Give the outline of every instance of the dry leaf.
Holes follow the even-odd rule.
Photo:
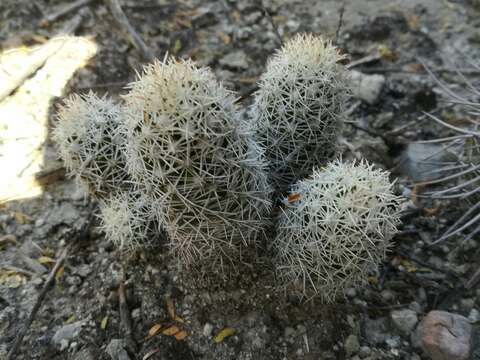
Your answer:
[[[57,261],[56,260],[51,258],[47,256],[42,256],[38,258],[38,261],[42,264],[53,264]]]
[[[73,314],[63,323],[66,324],[70,324],[74,322],[75,322],[76,318],[76,316],[77,315]]]
[[[390,62],[394,62],[398,60],[398,54],[391,50],[391,49],[384,45],[380,45],[378,48],[378,51],[381,57],[385,60]]]
[[[289,194],[287,199],[288,201],[288,203],[292,203],[300,199],[300,193],[293,193]]]
[[[147,360],[152,356],[160,351],[160,349],[158,348],[153,350],[152,350],[147,353],[143,356],[142,360]]]
[[[108,315],[104,317],[101,321],[100,326],[102,330],[105,330],[107,326],[108,322],[108,317],[109,319]]]
[[[17,244],[17,240],[15,235],[9,234],[0,237],[0,245],[9,244],[15,245]]]
[[[227,327],[222,330],[213,338],[214,342],[218,343],[222,342],[225,338],[235,334],[236,330],[235,329],[230,327]]]
[[[64,272],[64,266],[61,266],[56,273],[55,276],[56,281],[59,281],[62,276]]]
[[[31,220],[31,218],[25,214],[24,214],[20,212],[16,212],[14,213],[15,221],[19,224],[25,224]]]
[[[180,331],[180,330],[177,326],[173,325],[163,330],[162,333],[163,335],[170,336],[174,335]]]
[[[174,303],[173,299],[169,298],[167,298],[166,303],[167,311],[169,315],[172,320],[175,320],[176,316]]]
[[[377,285],[379,281],[378,277],[374,276],[371,276],[367,278],[368,283],[371,285]]]
[[[418,271],[417,270],[417,269],[413,263],[406,259],[403,259],[400,263],[400,265],[404,267],[406,270],[406,271],[410,273]]]
[[[163,326],[162,324],[155,324],[149,329],[147,339],[148,339],[156,335]]]
[[[181,340],[185,339],[188,335],[188,333],[184,330],[182,330],[180,331],[175,334],[174,335],[175,339],[180,341]]]

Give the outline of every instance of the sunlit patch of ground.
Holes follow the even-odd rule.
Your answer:
[[[13,93],[0,102],[0,202],[37,196],[42,192],[41,186],[35,179],[35,174],[44,169],[49,167],[49,162],[54,160],[56,155],[47,147],[49,118],[53,99],[61,97],[68,82],[77,70],[85,66],[98,50],[94,42],[86,38],[64,36],[51,39],[40,47],[11,49],[0,55],[0,95],[9,85],[13,79],[21,77],[28,67],[38,67],[37,71],[29,78]],[[38,63],[41,58],[45,60]]]

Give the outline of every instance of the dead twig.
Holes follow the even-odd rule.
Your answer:
[[[121,322],[122,327],[125,334],[125,339],[127,343],[128,348],[133,352],[135,352],[137,347],[136,342],[134,339],[133,334],[132,322],[128,306],[126,299],[125,290],[124,278],[122,274],[119,285],[118,289],[119,309],[120,316]]]
[[[154,60],[155,56],[151,50],[147,47],[143,40],[140,36],[131,25],[128,19],[122,9],[118,0],[105,0],[105,1],[118,25],[122,28],[124,34],[134,47],[139,51],[141,55],[145,60],[149,62]]]
[[[480,280],[480,269],[478,269],[464,285],[467,290],[472,289]]]
[[[70,243],[67,247],[63,249],[54,267],[51,271],[32,309],[28,318],[15,339],[11,348],[7,356],[6,360],[12,360],[21,344],[23,339],[27,332],[37,313],[40,308],[47,293],[53,284],[54,283],[56,274],[63,264],[69,253],[74,243]]]
[[[283,44],[283,40],[281,35],[276,24],[275,23],[273,18],[269,10],[264,6],[262,2],[261,1],[260,6],[261,10],[263,13],[268,19],[276,36],[280,46],[284,45]]]
[[[62,17],[72,12],[93,2],[95,0],[77,0],[60,8],[52,13],[43,18],[40,22],[40,26],[44,27],[49,25],[57,20]]]
[[[336,30],[335,37],[333,42],[336,46],[338,41],[338,40],[342,25],[343,25],[343,18],[345,10],[345,1],[343,1],[339,11],[339,18],[338,25]]]
[[[80,240],[86,238],[93,220],[94,214],[93,208],[90,213],[84,224],[82,231],[77,234],[76,238],[67,245],[61,252],[53,268],[49,274],[25,323],[19,332],[14,341],[10,350],[7,355],[6,360],[13,360],[22,342],[24,337],[28,331],[49,290],[50,290],[56,279],[56,274],[63,265],[67,257],[80,242]]]
[[[374,54],[372,55],[368,55],[366,56],[351,62],[345,66],[347,69],[351,69],[355,67],[373,62],[379,61],[381,59],[381,55],[379,54]]]

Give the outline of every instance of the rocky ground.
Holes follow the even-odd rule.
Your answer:
[[[480,56],[480,11],[474,1],[448,0],[347,0],[337,44],[351,56],[356,85],[343,138],[344,159],[365,158],[390,171],[397,180],[396,191],[405,197],[403,223],[387,260],[365,289],[349,289],[347,298],[334,306],[285,298],[272,287],[273,279],[268,269],[261,269],[225,289],[192,290],[182,285],[167,255],[120,253],[105,240],[90,216],[95,206],[69,179],[65,179],[48,136],[58,100],[69,93],[92,91],[121,95],[123,86],[134,78],[143,61],[138,51],[129,44],[102,1],[94,1],[53,21],[44,21],[69,1],[1,1],[0,6],[0,47],[22,60],[30,46],[41,44],[73,23],[75,35],[88,37],[97,50],[77,42],[51,57],[14,93],[0,101],[1,127],[5,135],[15,126],[26,130],[41,123],[44,129],[33,137],[46,137],[25,153],[14,152],[14,162],[20,161],[19,155],[37,156],[16,174],[14,185],[2,182],[4,201],[0,208],[0,356],[3,360],[32,309],[52,267],[66,246],[70,251],[14,359],[343,359],[468,359],[480,359],[480,288],[471,278],[479,268],[479,240],[456,236],[437,245],[431,245],[470,204],[421,200],[413,183],[423,180],[427,170],[419,158],[431,149],[414,141],[435,138],[447,132],[424,117],[424,110],[454,119],[461,116],[461,108],[446,112],[443,93],[424,69],[422,62],[451,84],[462,83],[455,70],[464,71],[473,82],[480,78],[480,73],[470,66],[469,59]],[[210,66],[219,78],[245,98],[251,93],[268,57],[287,38],[298,32],[312,32],[336,37],[342,1],[292,0],[243,1],[223,0],[122,1],[127,16],[156,56],[162,59],[166,52]],[[35,176],[42,188],[29,198],[14,187],[27,175]],[[125,306],[132,319],[132,342],[123,326],[119,309]],[[4,157],[11,140],[1,135],[0,148]],[[126,303],[119,294],[119,282],[124,278]],[[18,145],[29,136],[28,131],[14,140]],[[10,167],[2,166],[2,176],[7,177]],[[9,71],[8,63],[1,62],[3,71]]]

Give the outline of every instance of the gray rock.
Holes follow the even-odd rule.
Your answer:
[[[121,339],[112,339],[108,345],[106,349],[106,351],[111,358],[113,360],[130,360],[130,358],[126,350],[125,351],[126,345],[125,340]]]
[[[78,211],[75,206],[74,206],[69,202],[64,202],[59,206],[55,207],[48,220],[50,225],[55,226],[62,224],[73,224],[78,218],[79,220],[80,215]]]
[[[73,360],[96,360],[96,358],[94,350],[91,348],[84,348],[77,352],[73,358]]]
[[[360,348],[360,345],[357,336],[350,334],[345,341],[344,346],[347,356],[350,356],[358,352]]]
[[[220,59],[219,63],[223,66],[228,68],[241,69],[247,69],[249,66],[247,57],[244,51],[239,50],[239,51],[232,52]]]
[[[53,336],[52,341],[56,347],[62,351],[68,347],[70,342],[76,338],[79,334],[81,330],[84,323],[83,321],[79,321],[74,323],[66,325],[57,330]]]
[[[213,329],[213,325],[209,323],[205,323],[204,327],[203,328],[203,335],[206,337],[210,337],[212,333]]]
[[[370,347],[366,346],[363,346],[359,349],[358,354],[360,357],[361,358],[365,358],[371,354],[372,352]]]
[[[350,72],[353,96],[368,103],[369,104],[373,104],[377,101],[385,82],[385,76],[376,74],[374,75],[370,75],[364,74],[358,71],[353,70]]]
[[[388,331],[388,322],[387,318],[370,319],[368,317],[363,324],[363,332],[367,341],[373,345],[381,344],[386,340]]]
[[[396,328],[404,335],[410,335],[414,329],[418,321],[417,313],[410,309],[403,309],[399,310],[395,310],[391,311],[390,315],[393,323]]]
[[[467,318],[460,315],[443,311],[430,311],[420,323],[417,328],[416,337],[415,341],[432,360],[468,360],[472,351],[472,327]]]
[[[475,323],[480,322],[480,312],[476,309],[475,308],[471,310],[468,316],[468,320],[473,323]]]
[[[425,143],[410,143],[401,155],[399,167],[401,173],[407,176],[412,180],[416,182],[432,180],[448,175],[448,173],[435,171],[450,161],[454,161],[458,158],[456,154],[458,150],[450,148],[448,151],[442,145]]]

